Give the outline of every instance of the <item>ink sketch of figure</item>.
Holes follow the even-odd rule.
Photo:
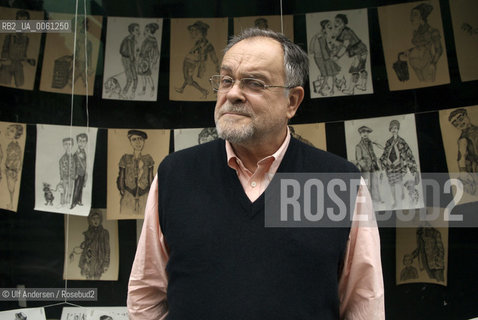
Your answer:
[[[100,279],[103,273],[106,272],[110,264],[110,239],[108,230],[104,229],[102,223],[102,216],[99,212],[92,210],[88,217],[88,223],[89,225],[87,230],[83,232],[84,240],[80,245],[81,253],[78,266],[81,270],[81,275],[85,276],[87,280],[96,280]]]
[[[412,8],[411,13],[410,20],[414,29],[413,36],[411,41],[414,46],[407,51],[403,53],[405,57],[408,57],[409,64],[414,71],[419,81],[424,82],[434,82],[436,78],[436,66],[443,53],[443,48],[441,42],[441,36],[439,30],[430,26],[428,23],[427,18],[433,10],[433,6],[427,3],[422,3]]]
[[[373,130],[366,126],[361,126],[358,130],[361,137],[360,142],[356,145],[355,150],[355,155],[357,167],[358,167],[367,183],[369,189],[373,200],[381,202],[379,183],[379,175],[380,169],[378,159],[375,153],[373,146],[378,144],[370,140],[369,135]]]
[[[23,129],[22,125],[16,124],[12,124],[7,127],[6,132],[6,137],[11,141],[8,145],[6,150],[5,169],[5,173],[7,182],[7,186],[9,191],[10,197],[10,203],[8,204],[8,208],[12,209],[13,207],[15,188],[17,183],[22,162],[22,151],[20,146],[17,140],[23,135]]]
[[[266,30],[269,29],[268,20],[265,18],[261,17],[254,20],[254,26],[257,28]]]
[[[413,256],[410,254],[405,254],[403,258],[403,263],[405,267],[401,270],[400,275],[400,281],[412,280],[413,279],[418,279],[418,273],[417,269],[413,266],[412,267],[413,260]]]
[[[461,131],[461,133],[457,141],[458,149],[457,159],[459,171],[461,172],[478,173],[478,126],[474,125],[471,121],[466,110],[467,109],[459,108],[451,112],[447,120],[457,129]]]
[[[336,41],[343,46],[338,51],[336,55],[337,59],[341,57],[346,53],[347,53],[349,57],[353,59],[349,69],[349,78],[347,81],[347,87],[342,90],[343,93],[348,94],[353,94],[355,88],[364,91],[366,90],[368,73],[366,70],[366,64],[368,53],[367,46],[362,42],[351,28],[347,26],[348,22],[348,17],[344,14],[336,14],[334,24],[336,35]]]
[[[327,19],[320,21],[321,31],[312,38],[310,46],[310,52],[313,54],[314,60],[320,72],[319,79],[313,82],[314,92],[316,92],[323,96],[330,96],[334,94],[334,89],[337,75],[341,69],[340,67],[333,58],[334,52],[333,53],[334,46],[333,42],[334,34],[334,30],[331,21]]]
[[[62,140],[63,146],[65,152],[59,160],[60,184],[62,187],[63,192],[61,195],[60,203],[62,206],[71,204],[71,197],[72,197],[75,178],[75,163],[72,152],[72,149],[74,145],[74,141],[72,137],[67,137]]]
[[[189,85],[194,87],[202,94],[201,98],[207,98],[208,90],[200,86],[194,79],[194,77],[201,78],[205,75],[207,59],[210,59],[215,66],[217,74],[219,71],[219,63],[214,46],[209,41],[206,37],[209,25],[201,21],[197,21],[193,24],[188,26],[188,30],[194,43],[192,47],[187,54],[183,61],[183,73],[184,81],[180,88],[176,88],[176,92],[183,93],[184,89]]]
[[[124,154],[119,161],[119,174],[117,180],[117,187],[121,194],[120,207],[120,212],[126,212],[140,214],[144,212],[146,202],[148,194],[154,175],[154,160],[149,154],[143,155],[142,152],[145,141],[148,137],[145,132],[138,130],[128,130],[128,138],[133,149],[133,154]]]
[[[145,37],[141,45],[139,54],[138,69],[138,75],[141,77],[143,85],[142,90],[138,95],[144,95],[148,86],[150,89],[150,95],[153,96],[155,92],[151,69],[158,64],[160,55],[159,48],[157,41],[154,35],[159,28],[159,25],[156,23],[148,23],[144,29],[144,35]]]
[[[208,127],[210,128],[205,128],[201,130],[201,131],[198,135],[198,144],[201,144],[218,139],[218,135],[217,131],[215,127]]]
[[[411,255],[413,259],[418,258],[420,270],[425,270],[430,279],[434,279],[439,282],[444,282],[444,247],[440,231],[430,226],[426,227],[419,227],[416,232],[417,248],[413,251]]]
[[[386,172],[392,195],[392,208],[397,207],[400,202],[405,198],[403,179],[409,170],[411,174],[415,176],[415,184],[419,184],[419,177],[417,169],[417,165],[411,149],[407,142],[403,138],[398,135],[400,124],[399,120],[392,120],[389,125],[389,130],[392,134],[392,137],[387,140],[385,146],[382,156],[380,158],[380,162],[382,167]]]
[[[76,136],[77,142],[77,149],[73,156],[75,167],[75,173],[74,188],[73,192],[71,205],[70,209],[73,209],[76,205],[83,206],[82,200],[83,190],[86,186],[87,172],[86,173],[87,161],[87,155],[85,150],[88,140],[88,135],[85,133],[81,133]]]
[[[1,144],[0,146],[0,165],[2,164],[3,156],[3,152]],[[2,179],[2,170],[0,166],[0,183]],[[0,133],[1,135],[1,130]]]
[[[92,53],[92,41],[88,39],[89,19],[85,18],[78,21],[78,32],[76,36],[75,65],[74,83],[80,78],[82,79],[82,84],[86,86],[87,77],[95,71],[91,69]]]
[[[131,86],[131,92],[130,99],[134,98],[136,90],[138,83],[138,77],[136,68],[137,44],[137,40],[140,35],[140,28],[138,23],[132,23],[128,25],[128,29],[129,35],[124,38],[121,43],[120,47],[120,51],[121,59],[124,70],[126,77],[126,83],[121,94],[126,97]]]
[[[24,68],[23,63],[26,62],[33,66],[36,64],[36,60],[27,58],[27,53],[30,40],[27,33],[23,33],[11,33],[7,34],[3,42],[0,63],[0,83],[10,85],[13,79],[15,87],[22,87],[24,84]],[[30,16],[29,12],[24,10],[19,10],[16,14],[16,20],[29,20]]]

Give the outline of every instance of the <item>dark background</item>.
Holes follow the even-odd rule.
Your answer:
[[[326,122],[328,151],[346,157],[343,120],[415,113],[420,155],[420,164],[423,172],[447,172],[437,110],[478,104],[477,81],[461,82],[456,57],[448,0],[440,0],[451,83],[447,85],[411,90],[389,92],[377,14],[378,6],[412,1],[371,0],[297,1],[283,0],[283,14],[294,14],[295,41],[306,50],[305,13],[368,8],[374,95],[311,99],[307,84],[305,99],[292,124]],[[88,2],[89,13],[104,16],[149,17],[163,17],[163,23],[158,98],[158,102],[141,102],[101,100],[103,56],[100,52],[94,96],[88,98],[89,125],[99,128],[93,182],[93,207],[106,208],[106,174],[107,128],[138,128],[153,129],[193,128],[213,126],[214,102],[176,102],[168,100],[169,84],[170,18],[229,17],[229,34],[232,34],[232,17],[280,14],[280,1],[260,0],[212,0],[192,1],[162,0],[100,0]],[[29,288],[56,288],[66,286],[62,279],[64,251],[64,215],[34,211],[34,176],[36,144],[36,124],[70,125],[71,96],[38,91],[41,68],[40,63],[34,92],[0,87],[0,121],[28,123],[18,213],[0,210],[0,287],[15,287],[20,283]],[[410,284],[397,286],[395,282],[395,228],[380,228],[387,319],[468,319],[478,315],[478,275],[476,271],[478,260],[478,243],[477,230],[473,228],[449,228],[448,287],[430,284]],[[68,281],[68,287],[75,288],[81,287],[98,288],[99,302],[81,305],[117,306],[126,304],[127,284],[136,246],[136,221],[119,221],[120,268],[118,281]],[[75,12],[73,0],[51,1],[16,0],[13,7],[54,12]],[[86,126],[85,97],[75,95],[73,125]],[[61,306],[46,308],[47,317],[60,317]],[[0,302],[0,311],[19,307],[17,302]],[[47,302],[28,302],[28,307],[44,306]],[[104,42],[106,20],[102,37]],[[5,6],[8,1],[0,1]]]

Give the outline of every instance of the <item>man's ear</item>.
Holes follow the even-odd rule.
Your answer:
[[[295,114],[304,97],[304,88],[300,86],[299,86],[289,89],[289,94],[288,98],[289,102],[287,114],[288,118],[291,119]]]

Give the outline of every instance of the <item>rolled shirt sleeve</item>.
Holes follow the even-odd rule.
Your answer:
[[[362,183],[359,189],[354,211],[354,220],[351,227],[342,274],[339,283],[340,313],[340,319],[347,320],[381,320],[385,319],[384,303],[384,291],[380,251],[380,240],[377,225],[375,219],[371,196],[362,178]],[[359,217],[367,221],[356,221]]]
[[[166,267],[169,257],[164,238],[159,225],[158,206],[158,189],[157,176],[155,176],[150,189],[146,206],[144,223],[138,245],[129,281],[128,290],[127,305],[130,319],[135,320],[146,320],[165,319],[167,314],[167,303],[166,296],[168,281]]]

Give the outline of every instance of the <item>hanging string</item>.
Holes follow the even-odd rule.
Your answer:
[[[283,21],[283,7],[282,0],[280,0],[280,19],[281,29],[281,33],[284,34]]]
[[[74,95],[75,91],[76,59],[76,47],[78,24],[78,8],[79,4],[77,0],[75,2],[75,14],[74,19],[75,23],[73,39],[73,50],[72,71],[71,80],[72,84],[70,114],[70,130],[69,137],[72,138],[72,132],[74,112]],[[66,223],[65,234],[65,250],[68,250],[69,246],[69,235],[70,215],[66,214],[65,225]],[[64,257],[65,279],[65,287],[64,285],[65,292],[68,288],[68,267],[67,253]],[[69,184],[72,183],[71,179],[70,174],[68,174]],[[68,303],[65,295],[64,303]],[[70,170],[70,163],[69,165],[68,170]]]

